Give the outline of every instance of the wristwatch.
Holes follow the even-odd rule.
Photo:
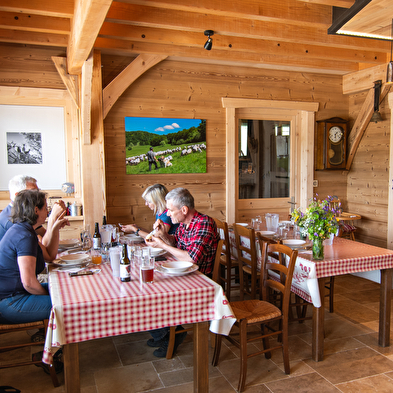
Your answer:
[[[140,229],[139,227],[135,232],[135,235],[138,236]]]

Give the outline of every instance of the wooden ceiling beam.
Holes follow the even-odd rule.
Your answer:
[[[55,34],[32,32],[26,31],[22,31],[7,29],[0,29],[0,42],[7,42],[23,44],[37,45],[41,45],[59,47],[67,47],[69,35],[63,34]]]
[[[322,5],[328,6],[332,6],[344,8],[349,8],[354,4],[355,0],[298,0],[296,1],[307,3]]]
[[[327,35],[328,25],[313,26],[308,23],[300,25],[290,25],[277,18],[275,22],[270,21],[252,20],[234,17],[230,18],[222,16],[192,13],[182,11],[168,10],[115,2],[109,11],[106,20],[110,22],[174,30],[193,32],[200,32],[202,39],[205,28],[215,31],[215,38],[220,35],[272,40],[296,43],[314,44],[352,49],[390,52],[390,45],[385,42],[354,37]]]
[[[343,94],[352,94],[356,93],[373,88],[375,80],[376,81],[381,79],[384,83],[386,79],[387,68],[387,64],[383,64],[376,66],[372,67],[362,70],[344,75],[343,78]]]
[[[281,56],[255,52],[248,52],[220,50],[216,50],[206,51],[201,44],[200,48],[186,47],[181,47],[174,45],[142,43],[138,42],[98,37],[95,44],[95,47],[105,51],[106,49],[120,53],[127,53],[131,55],[136,55],[141,53],[158,54],[169,56],[189,58],[198,58],[202,60],[218,60],[229,63],[232,62],[245,62],[250,63],[250,66],[255,65],[259,66],[270,65],[284,66],[288,69],[300,68],[322,72],[344,73],[357,71],[358,67],[356,63],[343,61],[319,59],[309,59],[305,57],[299,57],[289,56],[285,54]]]
[[[77,108],[79,109],[79,102],[78,83],[78,79],[76,76],[67,74],[66,65],[66,57],[61,57],[51,56],[52,60],[54,63],[59,74],[69,93],[72,100]]]
[[[5,11],[31,14],[48,16],[59,17],[72,18],[74,13],[74,0],[41,0],[37,1],[27,0],[1,0],[0,7],[0,11]]]
[[[0,11],[0,28],[8,28],[16,30],[31,31],[44,32],[62,34],[69,34],[70,30],[70,19],[68,18],[51,17],[51,16],[34,15],[20,14],[15,17],[15,13],[10,12],[6,12]]]
[[[320,46],[316,44],[307,44],[299,43],[295,45],[292,43],[269,40],[249,38],[233,37],[218,35],[220,36],[213,36],[213,50],[227,50],[229,55],[232,51],[251,52],[262,52],[269,55],[306,57],[308,59],[331,59],[331,53],[327,50],[325,46]],[[113,38],[122,37],[124,40],[137,41],[141,43],[177,45],[181,46],[201,48],[207,38],[199,33],[178,31],[174,33],[169,30],[120,24],[105,22],[100,30],[99,37],[106,38]],[[338,61],[348,61],[368,63],[372,65],[379,64],[386,59],[386,53],[374,51],[362,51],[349,49],[335,48],[335,59]]]
[[[76,0],[75,5],[75,9],[70,37],[67,49],[67,59],[68,73],[73,74],[80,74],[84,63],[88,57],[93,48],[96,38],[108,11],[112,3],[112,0]]]

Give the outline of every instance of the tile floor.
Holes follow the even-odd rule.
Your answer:
[[[290,355],[291,375],[284,375],[281,352],[276,350],[269,361],[261,356],[249,359],[246,393],[327,392],[393,392],[393,348],[380,348],[377,343],[379,294],[379,285],[370,281],[350,275],[336,277],[335,288],[335,312],[331,315],[326,310],[325,325],[325,360],[317,363],[311,359],[311,319],[301,324],[294,322],[290,324]],[[193,371],[192,367],[193,351],[192,333],[188,335],[172,360],[158,359],[151,355],[154,349],[147,346],[148,333],[140,333],[80,343],[81,393],[147,392],[168,393],[185,393],[193,391]],[[64,392],[64,385],[53,389],[50,378],[40,369],[34,366],[0,370],[0,385],[8,385],[19,389],[24,393],[47,392]],[[211,393],[236,392],[239,365],[238,352],[236,348],[224,344],[221,354],[219,365],[215,368],[210,366],[209,372]],[[6,356],[23,356],[22,352],[17,354],[0,354],[0,363]],[[63,372],[58,377],[63,384]],[[210,360],[213,351],[210,347]]]

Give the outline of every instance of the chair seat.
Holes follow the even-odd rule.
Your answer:
[[[267,320],[271,320],[275,318],[279,318],[282,314],[280,309],[274,305],[266,301],[256,300],[258,299],[248,300],[235,302],[231,302],[230,305],[235,315],[238,323],[243,319],[247,319],[247,324],[261,323]]]
[[[340,223],[339,225],[341,230],[344,232],[351,232],[356,231],[357,228],[353,225],[346,223]]]
[[[239,263],[237,259],[231,258],[231,267],[238,267],[239,265]],[[225,255],[221,255],[220,259],[220,263],[224,265],[226,265],[226,257]]]
[[[26,330],[28,328],[42,327],[43,326],[43,322],[41,321],[37,321],[39,322],[34,322],[18,324],[0,324],[0,332],[4,332],[10,330],[15,331],[18,329]]]
[[[250,266],[244,265],[243,267],[243,271],[250,275],[252,274],[252,271]],[[257,277],[261,276],[260,275],[260,271],[257,271]]]

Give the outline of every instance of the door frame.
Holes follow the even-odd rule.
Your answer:
[[[291,119],[291,177],[290,196],[294,196],[297,206],[303,209],[308,206],[310,200],[313,196],[314,158],[314,143],[315,113],[319,107],[319,103],[311,102],[267,100],[232,98],[222,97],[222,104],[226,111],[226,221],[230,224],[236,222],[236,214],[239,204],[238,197],[238,125],[236,120],[239,113],[243,115],[247,113],[259,116],[266,116],[267,120],[271,119],[278,120],[285,115],[284,119]]]

